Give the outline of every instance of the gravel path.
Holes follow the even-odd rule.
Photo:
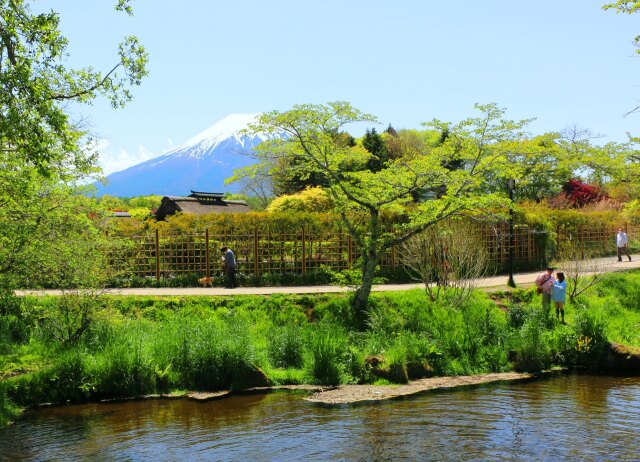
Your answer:
[[[292,294],[340,293],[349,291],[354,289],[348,287],[324,285],[320,286],[263,287],[240,287],[233,289],[201,287],[191,288],[143,288],[109,289],[108,293],[116,295],[163,296],[208,296],[249,295]],[[621,271],[640,268],[640,256],[634,254],[632,261],[617,262],[615,256],[593,260],[592,265],[600,268],[604,262],[607,271]],[[507,289],[507,276],[503,275],[480,279],[478,283],[479,288],[491,290]],[[375,292],[390,291],[400,291],[418,288],[423,289],[424,285],[420,283],[412,284],[392,284],[376,285],[371,289]],[[540,272],[534,272],[514,274],[514,279],[518,287],[523,288],[531,286]],[[59,295],[61,291],[51,290],[34,291],[30,290],[20,290],[15,293],[21,295]],[[562,269],[560,264],[558,270]]]

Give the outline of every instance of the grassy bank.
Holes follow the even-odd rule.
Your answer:
[[[410,379],[434,375],[456,375],[508,371],[536,371],[552,365],[592,365],[608,340],[640,347],[640,273],[610,275],[588,297],[567,308],[567,325],[558,324],[553,313],[543,312],[533,291],[518,291],[508,294],[476,294],[460,309],[447,308],[445,301],[429,302],[422,290],[374,294],[370,314],[365,324],[359,323],[349,308],[348,295],[197,297],[107,297],[92,301],[87,328],[75,339],[74,330],[85,325],[74,315],[85,306],[82,301],[63,301],[59,298],[4,298],[0,326],[0,424],[6,423],[21,408],[47,403],[59,404],[148,394],[179,389],[205,390],[239,389],[253,385],[311,383],[329,384],[352,383],[403,383]]]

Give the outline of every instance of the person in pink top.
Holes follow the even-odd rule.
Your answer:
[[[547,267],[545,273],[543,273],[536,278],[535,283],[538,293],[542,293],[542,304],[543,308],[549,309],[551,302],[551,298],[553,287],[555,280],[553,276],[554,267]]]

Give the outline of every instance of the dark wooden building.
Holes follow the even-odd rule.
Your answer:
[[[172,215],[178,212],[189,214],[202,215],[212,213],[241,213],[250,211],[249,207],[245,201],[241,200],[226,200],[223,193],[215,193],[191,191],[191,194],[187,197],[182,197],[166,196],[162,198],[161,204],[155,213],[156,220],[163,220],[168,216]]]

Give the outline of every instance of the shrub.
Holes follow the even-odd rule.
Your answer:
[[[537,372],[547,368],[550,364],[550,347],[549,342],[545,334],[546,320],[546,316],[538,309],[532,309],[517,334],[515,350],[516,354],[515,369],[519,371]]]
[[[77,342],[84,333],[91,325],[95,317],[96,312],[100,306],[104,303],[100,295],[93,291],[79,291],[75,292],[66,292],[56,298],[51,310],[47,314],[44,325],[44,329],[48,331],[51,337],[60,344],[67,344]]]
[[[528,311],[526,305],[519,303],[515,304],[511,304],[508,309],[507,314],[508,323],[511,328],[517,329],[521,328],[526,320]]]
[[[583,207],[589,204],[595,203],[607,198],[607,194],[596,185],[592,185],[582,182],[580,179],[574,178],[568,181],[562,186],[562,190],[570,204],[574,207]]]
[[[589,308],[583,305],[578,305],[576,311],[574,323],[574,328],[577,338],[578,345],[577,350],[577,359],[579,363],[589,363],[598,359],[603,352],[607,343],[607,322],[604,315],[601,310],[597,309]]]
[[[284,195],[278,197],[271,202],[267,208],[267,212],[324,212],[332,208],[332,204],[331,199],[327,193],[321,187],[307,187],[306,189],[296,194]]]
[[[407,368],[407,353],[406,346],[401,342],[396,342],[385,354],[384,359],[383,370],[385,373],[387,379],[395,383],[407,383],[409,379]]]

